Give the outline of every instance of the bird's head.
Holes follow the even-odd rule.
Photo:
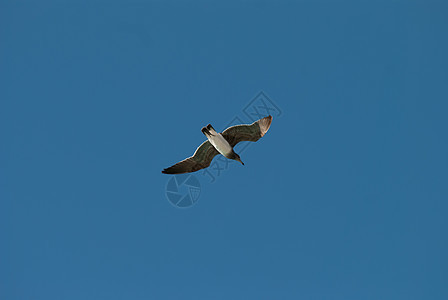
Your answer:
[[[233,159],[239,162],[243,165],[245,164],[241,161],[241,159],[239,155],[235,153],[235,158]]]

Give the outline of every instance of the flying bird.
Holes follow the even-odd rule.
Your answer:
[[[189,157],[184,160],[179,162],[174,165],[163,170],[162,173],[167,174],[177,174],[194,172],[208,167],[216,155],[221,154],[227,158],[237,161],[244,165],[239,155],[234,151],[233,147],[238,143],[242,141],[250,141],[255,142],[265,135],[269,129],[272,121],[272,117],[270,114],[269,116],[261,119],[251,124],[246,124],[236,125],[228,128],[221,133],[216,132],[214,128],[209,124],[201,129],[202,133],[207,137],[207,141],[203,142],[196,150],[193,156]]]

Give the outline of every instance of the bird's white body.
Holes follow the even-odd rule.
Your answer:
[[[227,157],[228,155],[232,153],[233,148],[231,146],[223,136],[212,128],[209,130],[211,134],[211,135],[206,134],[206,137],[215,148],[218,152]]]

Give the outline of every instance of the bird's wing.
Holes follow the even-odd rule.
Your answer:
[[[174,165],[163,170],[162,173],[169,174],[177,174],[194,172],[204,168],[208,167],[215,156],[220,153],[211,145],[211,143],[207,140],[200,145],[192,156],[184,160],[179,162]]]
[[[251,124],[246,124],[233,126],[228,128],[222,132],[222,136],[227,140],[232,147],[233,147],[238,143],[242,141],[250,141],[254,142],[263,137],[270,127],[272,120],[272,116],[269,116],[261,119]]]

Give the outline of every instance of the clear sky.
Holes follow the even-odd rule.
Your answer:
[[[448,175],[447,113],[448,109],[448,4],[444,1],[232,1],[219,5],[210,1],[184,3],[179,1],[2,1],[0,7],[0,300],[96,299],[448,299]],[[194,176],[200,183],[200,197],[192,207],[180,209],[168,202],[166,191],[170,177],[160,170],[190,155],[205,138],[199,130],[209,123],[221,131],[233,118],[244,115],[244,109],[261,91],[280,108],[267,135],[240,154],[246,166],[231,164],[212,184],[201,172]]]

